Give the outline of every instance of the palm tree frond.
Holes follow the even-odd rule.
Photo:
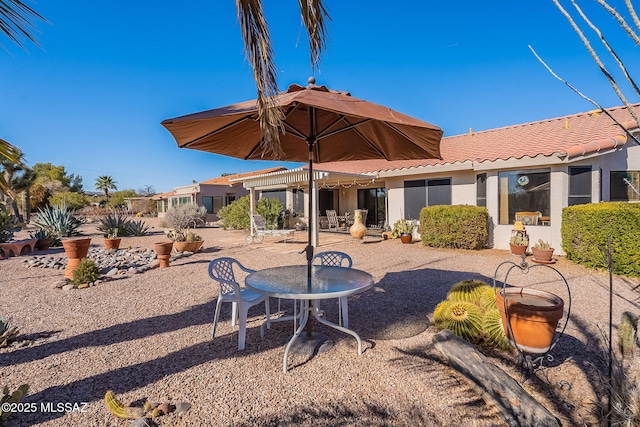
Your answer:
[[[20,0],[0,0],[0,32],[4,34],[13,42],[24,50],[25,46],[21,41],[26,38],[37,46],[40,45],[32,34],[36,30],[35,21],[40,20],[47,22],[45,18]]]
[[[326,25],[327,20],[330,20],[327,10],[321,0],[298,0],[300,7],[302,19],[308,34],[310,53],[310,57],[312,69],[316,70],[320,62],[321,53],[326,49],[326,41],[328,37],[328,33]]]
[[[261,145],[265,154],[270,152],[277,158],[283,156],[279,141],[279,131],[284,129],[282,122],[283,116],[276,103],[275,97],[278,92],[276,75],[277,71],[274,60],[274,54],[267,25],[260,0],[236,0],[239,19],[247,57],[252,67],[258,95],[257,102],[259,120],[263,135]]]

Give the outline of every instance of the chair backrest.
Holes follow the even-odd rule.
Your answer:
[[[351,268],[353,263],[351,257],[347,254],[343,252],[335,251],[326,251],[318,253],[313,257],[312,262],[320,265],[325,266],[329,266],[344,267]]]
[[[538,211],[534,212],[533,211],[529,212],[522,211],[515,213],[515,221],[521,221],[523,225],[538,225],[539,218],[542,214]]]
[[[260,214],[251,214],[252,221],[256,231],[265,231],[266,229],[266,224],[264,220]]]
[[[227,257],[222,257],[210,261],[208,268],[209,276],[220,284],[220,294],[228,298],[229,297],[234,296],[239,299],[240,297],[240,286],[236,279],[235,270],[236,268],[247,273],[253,273],[255,270],[244,267],[240,262],[233,258]]]
[[[326,212],[330,228],[331,227],[336,227],[339,225],[338,220],[337,212],[334,210],[326,210]]]

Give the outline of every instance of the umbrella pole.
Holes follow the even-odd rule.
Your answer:
[[[312,263],[314,252],[312,243],[313,233],[313,229],[312,225],[315,225],[315,216],[313,210],[313,150],[314,142],[313,138],[308,138],[309,156],[309,170],[308,181],[309,189],[308,208],[309,214],[308,237],[308,244],[305,249],[307,260],[307,274],[308,288],[311,289],[312,283]],[[307,322],[306,331],[307,337],[312,337],[312,326],[310,320]],[[313,310],[312,301],[309,301],[309,304]],[[313,130],[313,119],[311,119],[312,125],[311,129]]]

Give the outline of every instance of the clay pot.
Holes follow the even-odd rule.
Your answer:
[[[512,254],[517,255],[521,255],[525,253],[528,247],[529,246],[521,245],[517,245],[510,243],[510,249]]]
[[[363,222],[362,210],[354,210],[354,223],[349,230],[352,237],[359,239],[363,239],[367,231],[366,227]]]
[[[204,242],[205,241],[193,241],[189,242],[183,241],[180,242],[176,241],[173,243],[173,247],[179,252],[196,252],[200,249]]]
[[[401,239],[402,243],[407,244],[412,242],[412,235],[410,234],[402,234],[400,237],[400,241]]]
[[[554,248],[546,249],[539,249],[535,247],[532,247],[531,250],[535,261],[539,261],[548,262],[552,260],[552,257],[554,252]]]
[[[564,301],[559,296],[542,290],[519,288],[507,288],[496,291],[496,303],[501,315],[503,327],[509,341],[513,345],[517,346],[521,351],[539,354],[547,352],[552,345],[557,325],[563,315]],[[506,294],[506,313],[505,310],[505,292]],[[509,331],[509,323],[511,327]]]
[[[174,241],[166,241],[164,242],[159,242],[154,244],[154,249],[156,252],[160,263],[159,268],[165,268],[169,267],[170,261],[171,252],[173,247]]]
[[[51,240],[50,238],[41,238],[43,239],[38,239],[38,241],[36,243],[36,248],[39,250],[48,250],[50,246]]]
[[[106,250],[118,249],[120,245],[121,241],[121,238],[105,238],[104,241],[104,245]]]
[[[65,271],[64,277],[68,279],[73,279],[73,272],[83,258],[87,256],[91,240],[91,238],[72,238],[70,239],[62,239],[62,243],[66,254],[68,258],[68,262]]]

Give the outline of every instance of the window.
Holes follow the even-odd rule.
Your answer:
[[[203,196],[202,201],[203,205],[207,210],[207,214],[217,214],[222,207],[222,203],[223,199],[222,196]]]
[[[282,204],[284,206],[286,206],[286,190],[282,189],[283,190],[270,190],[262,191],[261,194],[261,198],[271,198],[279,200]]]
[[[486,184],[487,174],[483,173],[476,176],[476,206],[486,207],[486,194],[487,188]]]
[[[640,171],[610,171],[610,201],[636,201],[640,200],[640,195],[635,191],[640,190]]]
[[[421,209],[426,206],[445,205],[451,205],[451,178],[443,178],[441,179],[415,180],[404,182],[404,215],[405,219],[419,219]]]
[[[171,206],[174,207],[180,206],[186,204],[192,203],[192,197],[190,196],[181,196],[183,197],[179,197],[171,198]]]
[[[301,189],[293,189],[293,211],[297,213],[302,212],[302,213],[305,211],[304,206],[304,191]]]
[[[550,169],[534,169],[530,170],[526,170],[502,172],[498,173],[499,183],[499,224],[514,224],[516,212],[539,212],[538,216],[547,217],[550,215]]]
[[[366,226],[383,227],[386,220],[385,208],[386,204],[386,189],[381,187],[380,188],[358,189],[358,209],[368,209],[367,218],[364,219]]]
[[[224,205],[225,206],[229,205],[232,203],[236,200],[236,195],[234,194],[227,194],[226,196],[225,194]]]
[[[591,195],[592,191],[592,187],[591,174],[592,170],[590,166],[581,166],[577,167],[569,167],[569,187],[568,206],[591,203],[592,199]]]

